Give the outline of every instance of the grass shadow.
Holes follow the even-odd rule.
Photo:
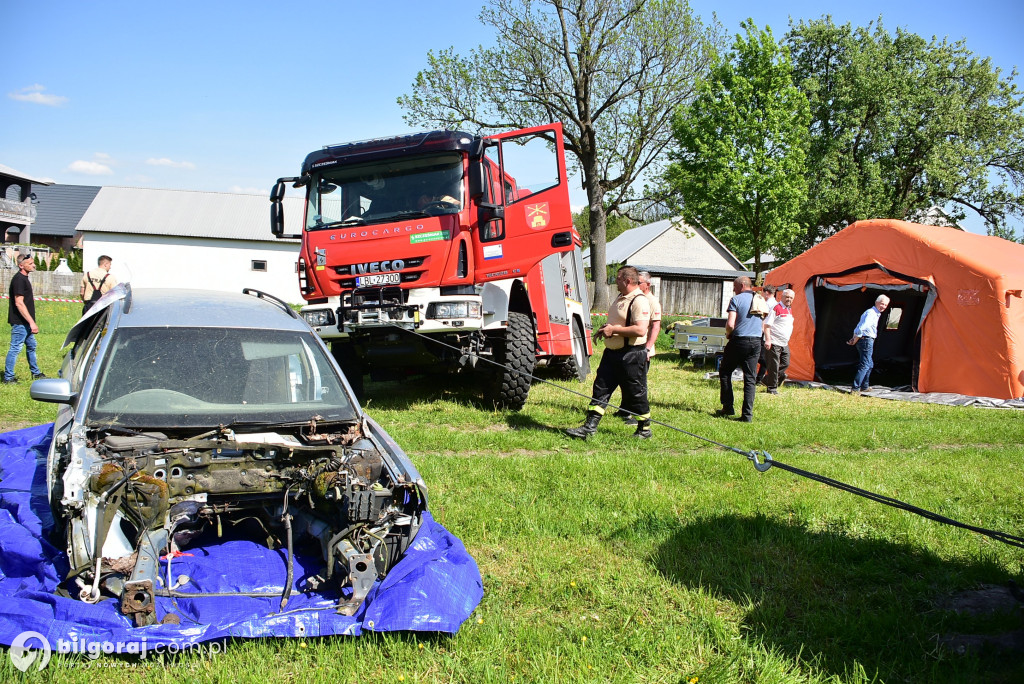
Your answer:
[[[844,531],[812,531],[799,524],[786,523],[761,515],[747,517],[729,514],[684,525],[669,520],[641,520],[636,526],[653,529],[670,525],[669,536],[650,559],[659,573],[677,584],[706,591],[745,610],[741,626],[751,638],[794,659],[810,660],[827,673],[841,677],[863,666],[867,673],[889,681],[1023,681],[1022,653],[994,653],[989,650],[958,655],[938,646],[944,635],[962,633],[998,635],[1020,627],[1020,612],[991,616],[966,616],[941,607],[943,597],[984,584],[1007,584],[1011,578],[994,563],[983,560],[970,564],[943,560],[927,550],[901,543],[852,537]]]
[[[420,374],[397,380],[372,380],[367,376],[365,380],[365,389],[361,403],[364,408],[378,408],[394,410],[405,410],[423,402],[444,401],[452,401],[459,404],[470,405],[483,410],[492,410],[493,404],[483,399],[479,378],[468,374]]]

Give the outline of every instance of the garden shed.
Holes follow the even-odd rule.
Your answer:
[[[1024,398],[1024,246],[1001,238],[968,233],[955,228],[920,225],[897,220],[878,219],[857,222],[767,274],[767,283],[791,287],[798,293],[794,308],[795,329],[790,343],[792,379],[850,383],[857,363],[856,349],[846,344],[862,313],[873,304],[879,293],[890,296],[890,306],[880,319],[872,383],[894,386],[909,385],[919,392],[942,392],[1002,399]]]
[[[630,265],[651,272],[654,291],[661,303],[664,314],[684,314],[721,317],[731,297],[733,280],[740,276],[754,276],[711,232],[702,227],[687,224],[678,217],[659,221],[625,231],[606,245],[606,264]],[[613,300],[617,294],[615,285],[612,281],[609,285],[609,299]],[[585,264],[589,267],[589,248],[583,254]]]

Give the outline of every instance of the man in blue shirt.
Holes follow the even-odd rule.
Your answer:
[[[721,408],[715,414],[721,416],[734,416],[734,399],[732,383],[732,373],[737,368],[742,368],[744,387],[741,421],[752,422],[752,413],[756,391],[756,368],[761,349],[763,318],[750,312],[754,294],[749,277],[742,276],[735,279],[733,287],[734,292],[727,309],[726,334],[728,338],[719,370]]]
[[[873,347],[877,334],[878,323],[881,315],[888,307],[890,299],[885,295],[879,295],[875,302],[874,306],[863,313],[854,331],[853,336],[847,343],[852,346],[856,346],[859,356],[859,362],[852,386],[853,395],[869,389],[869,378],[873,365]]]

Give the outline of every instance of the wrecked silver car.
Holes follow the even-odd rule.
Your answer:
[[[381,427],[363,413],[331,355],[305,322],[283,302],[249,289],[242,294],[188,290],[143,290],[121,285],[109,293],[69,332],[60,378],[39,380],[30,387],[33,399],[61,403],[47,465],[48,494],[61,544],[66,545],[70,568],[65,587],[82,601],[95,602],[111,595],[119,599],[121,611],[140,625],[156,623],[155,597],[197,596],[178,591],[183,582],[173,576],[171,558],[200,534],[222,534],[240,520],[258,519],[269,540],[287,551],[288,580],[280,596],[283,609],[293,588],[293,545],[304,535],[318,539],[326,565],[321,576],[308,578],[301,591],[331,582],[339,592],[338,613],[353,615],[373,585],[393,567],[417,533],[426,504],[426,488],[414,466]]]

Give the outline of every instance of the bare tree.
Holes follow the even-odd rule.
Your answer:
[[[686,0],[493,0],[481,13],[480,22],[495,28],[495,47],[477,47],[466,57],[455,54],[454,48],[427,55],[428,67],[417,74],[410,93],[397,99],[410,125],[474,126],[482,132],[503,131],[557,121],[563,122],[567,150],[576,158],[569,163],[581,173],[589,204],[592,279],[596,282],[594,308],[605,311],[609,303],[605,279],[606,213],[638,199],[632,191],[637,180],[660,172],[661,157],[672,139],[671,122],[675,107],[687,104],[694,96],[696,82],[705,75],[723,37],[716,22],[706,27],[691,12]]]

